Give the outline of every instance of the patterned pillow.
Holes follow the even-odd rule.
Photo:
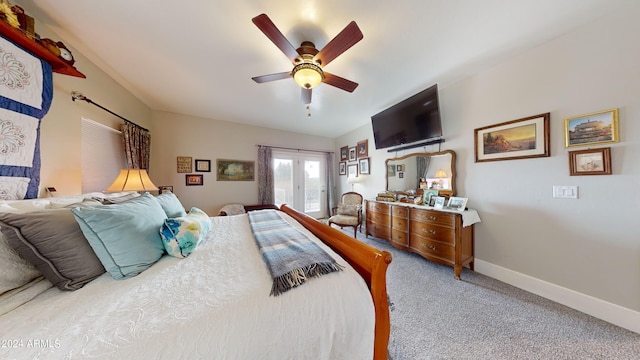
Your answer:
[[[166,219],[160,230],[161,235],[165,249],[169,255],[180,258],[185,258],[189,256],[209,231],[211,227],[211,220],[207,214],[194,206],[186,216]]]
[[[360,210],[360,206],[358,205],[346,205],[342,204],[338,206],[337,213],[339,215],[358,216],[358,214]]]

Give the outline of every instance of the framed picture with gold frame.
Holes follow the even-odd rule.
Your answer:
[[[366,140],[359,141],[357,144],[357,157],[358,159],[367,158],[368,156],[368,139],[364,139]]]
[[[565,148],[572,147],[594,145],[599,145],[609,143],[614,143],[619,141],[618,128],[618,109],[612,109],[568,118],[564,119]]]
[[[605,148],[592,149],[569,151],[570,176],[583,175],[612,175],[610,147]]]

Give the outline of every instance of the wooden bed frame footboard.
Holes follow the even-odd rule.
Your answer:
[[[295,210],[283,204],[280,209],[298,221],[346,260],[365,280],[370,290],[374,305],[375,315],[374,360],[386,360],[388,356],[388,345],[390,333],[390,319],[386,286],[386,271],[393,258],[389,252],[376,249],[349,236],[338,230],[320,222],[312,217]]]

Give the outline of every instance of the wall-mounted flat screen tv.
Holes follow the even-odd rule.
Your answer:
[[[413,143],[418,141],[438,138],[442,136],[442,128],[438,97],[438,88],[436,84],[371,117],[373,131],[376,150],[400,145]]]

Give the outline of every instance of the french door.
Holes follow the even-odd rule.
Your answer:
[[[325,158],[323,155],[303,154],[297,152],[273,151],[274,187],[275,202],[278,206],[285,204],[314,218],[322,218],[326,216],[326,193]]]

